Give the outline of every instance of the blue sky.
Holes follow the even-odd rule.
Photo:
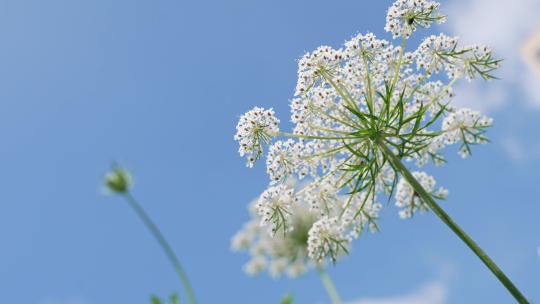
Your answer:
[[[386,9],[392,1],[146,1],[21,0],[0,2],[0,185],[0,287],[2,302],[40,304],[147,303],[149,293],[165,294],[181,289],[163,254],[137,218],[119,198],[101,195],[100,181],[113,159],[130,168],[135,177],[134,193],[161,227],[179,254],[202,303],[275,303],[286,291],[295,293],[298,303],[327,303],[327,298],[314,272],[296,280],[246,277],[240,268],[248,257],[230,252],[229,239],[248,217],[246,205],[266,187],[263,165],[248,171],[232,138],[239,115],[254,106],[273,107],[285,122],[296,79],[296,58],[322,44],[337,46],[357,32],[372,31],[382,37]],[[540,135],[539,80],[520,63],[518,45],[539,25],[540,7],[532,0],[509,1],[457,0],[442,6],[450,15],[448,24],[433,31],[446,30],[470,40],[491,43],[505,60],[500,81],[480,85],[458,84],[458,102],[488,111],[496,120],[489,134],[493,143],[477,148],[471,158],[462,160],[452,153],[449,165],[429,171],[451,192],[443,207],[472,235],[532,300],[540,301],[540,261],[536,252],[540,241],[539,203]],[[390,206],[382,211],[381,232],[356,241],[351,255],[330,271],[343,298],[364,303],[439,303],[511,303],[510,296],[472,253],[431,213],[406,221],[398,219],[396,208]],[[503,12],[507,22],[500,25]]]

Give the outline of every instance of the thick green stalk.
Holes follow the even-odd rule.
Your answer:
[[[376,138],[375,141],[386,158],[395,170],[399,172],[413,188],[416,193],[445,224],[471,249],[499,280],[520,304],[529,304],[528,300],[525,297],[512,282],[495,263],[452,219],[435,201],[432,197],[421,185],[414,177],[401,161],[386,145],[380,138]]]
[[[320,265],[317,266],[317,267],[319,274],[321,280],[332,302],[332,304],[340,304],[342,303],[338,293],[330,277],[325,270],[324,266]]]
[[[130,192],[125,192],[124,196],[129,204],[142,221],[157,241],[165,253],[170,262],[173,266],[185,290],[188,301],[192,304],[196,304],[197,302],[192,288],[180,262],[169,243],[167,241],[159,229],[154,223],[149,216],[142,207],[137,201],[131,194]]]

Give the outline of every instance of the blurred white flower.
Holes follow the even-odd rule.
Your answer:
[[[315,216],[310,212],[308,206],[304,202],[298,201],[292,207],[291,218],[289,219],[290,225],[290,231],[285,234],[280,233],[274,234],[270,233],[265,229],[260,226],[261,218],[257,212],[251,212],[252,219],[244,225],[242,229],[235,234],[231,241],[231,246],[234,251],[247,251],[251,257],[244,269],[248,274],[253,275],[265,270],[267,270],[272,277],[278,277],[284,274],[291,277],[296,277],[302,274],[313,266],[308,257],[307,248],[308,232],[315,220]],[[251,209],[257,209],[258,199],[251,204]]]

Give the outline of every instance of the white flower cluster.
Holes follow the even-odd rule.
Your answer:
[[[298,81],[294,98],[291,102],[291,120],[294,125],[292,133],[279,133],[273,111],[256,108],[241,117],[235,138],[240,142],[240,155],[248,155],[248,166],[262,154],[262,145],[274,140],[269,149],[266,162],[269,178],[269,189],[263,193],[257,205],[259,221],[270,228],[269,236],[282,239],[295,232],[296,213],[310,213],[314,223],[306,235],[306,254],[318,263],[327,258],[334,260],[349,249],[351,240],[358,237],[365,228],[378,231],[377,218],[382,205],[378,203],[380,196],[395,197],[402,218],[410,217],[418,210],[425,211],[428,206],[401,175],[403,168],[396,168],[396,161],[406,160],[420,168],[430,161],[438,165],[445,164],[444,148],[454,144],[460,145],[458,153],[464,157],[471,154],[471,146],[488,142],[484,132],[492,123],[491,119],[477,112],[452,106],[451,101],[454,95],[452,87],[459,79],[471,80],[479,76],[484,79],[491,79],[500,61],[493,58],[491,49],[479,45],[461,46],[458,38],[441,35],[427,37],[415,51],[405,52],[410,35],[420,27],[428,27],[434,22],[443,22],[445,17],[438,12],[439,3],[425,0],[397,0],[388,11],[386,30],[403,39],[399,46],[378,38],[373,33],[359,34],[347,41],[341,49],[323,46],[301,58],[298,64]],[[443,188],[435,189],[435,179],[423,172],[415,172],[414,177],[433,198],[443,199],[447,193]],[[291,177],[309,178],[300,191],[286,185]],[[252,269],[264,269],[260,259],[254,259]],[[444,72],[449,79],[437,75]],[[284,139],[273,139],[279,136],[289,137]]]
[[[325,216],[321,218],[313,224],[312,228],[309,230],[308,247],[308,253],[311,258],[320,263],[327,255],[330,255],[334,261],[340,252],[348,253],[348,247],[351,239],[346,236],[342,224],[339,218],[335,217],[329,218]]]
[[[330,68],[335,65],[337,65],[342,58],[342,53],[328,46],[321,46],[312,53],[307,53],[299,60],[298,69],[298,81],[296,89],[296,95],[300,95],[314,85],[319,75],[319,67],[325,67]]]
[[[443,134],[446,144],[453,144],[461,141],[461,146],[459,150],[460,155],[465,158],[471,154],[471,150],[470,146],[476,144],[484,144],[488,142],[488,140],[484,133],[486,129],[492,125],[492,119],[477,112],[466,108],[462,108],[451,113],[443,120],[442,127]]]
[[[270,177],[271,183],[276,183],[284,180],[292,174],[293,174],[295,170],[300,162],[300,158],[304,150],[303,145],[291,139],[284,141],[276,141],[269,149],[266,162],[267,168],[267,172]]]
[[[401,178],[396,188],[396,206],[400,208],[399,215],[402,218],[409,218],[413,216],[417,210],[424,212],[429,210],[428,205],[422,201],[411,185],[403,178]],[[424,189],[434,197],[438,199],[445,199],[449,191],[442,187],[435,190],[436,181],[433,177],[423,172],[412,172],[413,175],[417,181],[421,184]]]
[[[286,184],[282,184],[275,186],[273,186],[264,191],[256,203],[258,214],[261,218],[261,226],[265,226],[269,225],[273,234],[275,234],[281,231],[284,235],[292,229],[292,225],[290,223],[293,204],[296,199],[293,188]]]
[[[493,59],[492,55],[492,51],[489,47],[481,45],[461,46],[457,45],[459,41],[458,37],[449,37],[442,33],[437,36],[433,35],[425,39],[416,51],[416,64],[418,69],[422,69],[429,75],[445,70],[449,79],[454,79],[464,77],[470,81],[478,75],[485,79],[489,79],[494,78],[490,73],[499,67],[500,60]]]
[[[236,128],[237,132],[233,138],[240,143],[239,152],[241,156],[247,155],[248,160],[247,165],[251,168],[255,160],[257,160],[263,152],[262,148],[262,144],[268,144],[271,138],[279,132],[279,121],[275,116],[273,109],[266,110],[262,108],[256,107],[241,116]]]
[[[416,64],[418,69],[422,69],[430,73],[434,71],[437,73],[444,69],[447,71],[449,78],[453,78],[456,74],[454,60],[450,57],[446,56],[446,54],[451,53],[457,49],[458,37],[449,37],[442,33],[437,36],[433,35],[425,39],[420,45],[417,51],[417,55]]]
[[[312,183],[306,186],[303,197],[308,203],[311,211],[321,216],[321,217],[330,215],[336,212],[336,208],[340,207],[341,199],[339,192],[339,188],[334,185],[327,180],[321,180],[320,182]]]
[[[398,0],[389,8],[387,13],[385,30],[392,33],[393,37],[397,38],[401,36],[407,38],[419,27],[428,28],[432,22],[436,21],[440,23],[445,21],[445,16],[438,14],[439,3],[433,1],[421,0]]]

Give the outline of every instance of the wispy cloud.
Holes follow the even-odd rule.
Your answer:
[[[502,145],[506,153],[513,161],[518,161],[516,162],[524,161],[527,157],[528,159],[527,151],[526,147],[519,141],[514,138],[508,137],[509,138],[505,138],[502,142]]]
[[[376,298],[363,298],[347,303],[350,304],[444,304],[447,300],[448,289],[447,285],[438,281],[437,281],[424,284],[417,289],[404,295]]]
[[[529,105],[540,110],[540,91],[537,86],[540,81],[540,76],[534,74],[522,57],[521,49],[528,38],[540,29],[540,0],[455,0],[444,4],[443,9],[449,16],[447,25],[452,33],[459,36],[464,43],[484,43],[494,48],[495,52],[505,60],[498,74],[501,79],[496,85],[490,84],[486,86],[480,82],[475,82],[470,84],[462,83],[456,89],[456,93],[460,98],[459,103],[482,110],[495,110],[505,103],[515,99],[507,98],[509,92],[516,91],[523,95]],[[485,98],[477,98],[482,95]]]
[[[513,161],[517,163],[521,163],[529,161],[538,161],[540,158],[540,142],[525,141],[512,136],[507,137],[502,139],[501,142],[502,147],[507,156]]]
[[[497,110],[503,107],[509,99],[509,93],[507,89],[497,85],[492,87],[479,85],[475,83],[461,83],[456,89],[456,95],[453,102],[454,105],[460,107],[467,107],[479,111],[485,112]]]

